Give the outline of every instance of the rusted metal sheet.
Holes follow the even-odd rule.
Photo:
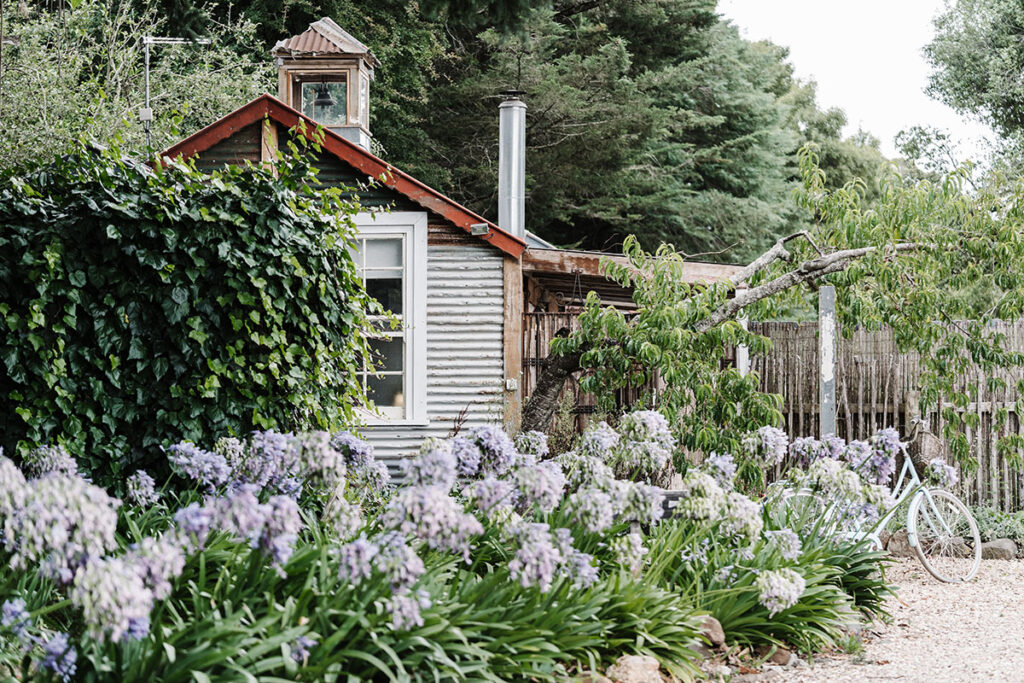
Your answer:
[[[525,249],[526,242],[502,230],[497,226],[372,154],[358,145],[343,138],[332,131],[320,128],[323,133],[322,147],[360,172],[366,177],[398,192],[419,205],[437,214],[467,233],[471,233],[471,226],[481,224],[486,226],[486,232],[474,237],[515,258],[519,258]],[[204,151],[248,126],[267,118],[292,130],[302,121],[306,137],[312,138],[318,130],[317,123],[268,94],[264,94],[216,122],[167,149],[161,156],[171,158],[182,157],[189,158]]]
[[[378,426],[365,428],[362,433],[374,446],[376,455],[386,461],[395,471],[402,458],[415,454],[426,437],[445,438],[459,423],[464,430],[474,426],[499,423],[503,420],[505,400],[504,371],[504,340],[503,257],[481,245],[475,244],[470,246],[428,246],[427,303],[427,412],[430,424],[417,426]]]
[[[571,273],[578,272],[582,275],[602,277],[602,261],[606,259],[618,265],[629,265],[628,259],[622,255],[588,251],[531,248],[523,254],[523,270],[527,273]],[[688,283],[713,282],[725,280],[741,270],[742,266],[696,262],[688,261],[683,272],[683,280]]]

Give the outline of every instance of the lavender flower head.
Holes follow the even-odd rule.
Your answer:
[[[619,433],[623,439],[638,442],[654,442],[664,450],[669,451],[673,450],[675,446],[675,439],[672,433],[667,420],[661,413],[651,410],[645,410],[627,414],[619,422]]]
[[[259,543],[259,537],[266,522],[269,508],[260,502],[256,495],[257,489],[255,485],[243,485],[211,501],[208,506],[212,516],[211,521],[213,527],[232,533],[237,539],[248,541],[254,549]]]
[[[393,592],[397,593],[412,586],[425,572],[424,564],[416,552],[409,544],[404,534],[393,531],[381,535],[376,539],[377,551],[374,560],[374,567],[388,578]]]
[[[581,455],[593,457],[603,461],[609,458],[613,449],[618,445],[620,438],[619,434],[604,421],[600,421],[595,425],[589,426],[582,436],[578,450]]]
[[[671,457],[671,452],[655,440],[638,441],[622,439],[611,457],[611,462],[618,468],[631,472],[636,476],[647,477],[657,473],[665,468]]]
[[[282,576],[284,575],[282,568],[288,561],[293,554],[298,535],[302,527],[302,522],[299,506],[293,498],[283,495],[277,495],[271,497],[266,504],[266,513],[263,526],[258,537],[258,544],[262,551],[271,558],[274,565]]]
[[[211,489],[211,490],[226,483],[233,474],[225,456],[207,451],[189,442],[182,442],[171,446],[167,449],[168,459],[173,470],[179,474]]]
[[[930,461],[926,468],[926,476],[929,482],[936,486],[943,488],[950,488],[956,485],[959,479],[958,473],[956,469],[946,463],[946,461],[940,458],[935,458]]]
[[[213,523],[213,514],[210,509],[197,503],[192,503],[187,506],[178,510],[174,516],[175,529],[185,542],[185,547],[192,549],[197,549],[203,546]]]
[[[525,588],[536,586],[543,592],[547,592],[558,574],[565,557],[556,539],[552,534],[547,523],[521,523],[513,532],[518,542],[518,548],[508,566],[512,578]]]
[[[498,479],[491,476],[474,482],[463,492],[481,512],[488,515],[498,507],[513,507],[518,500],[515,487],[511,481]]]
[[[614,523],[615,513],[610,495],[601,489],[584,488],[568,496],[565,507],[575,522],[591,533],[601,533],[608,529]]]
[[[32,622],[31,616],[27,610],[25,601],[21,598],[14,598],[5,601],[0,609],[0,625],[10,630],[18,639],[23,641]]]
[[[712,476],[722,489],[729,490],[733,488],[734,480],[737,470],[737,466],[732,455],[728,453],[720,454],[712,452],[708,458],[704,461],[704,468],[706,472]]]
[[[570,578],[575,586],[579,588],[586,588],[596,583],[599,578],[599,572],[594,563],[594,559],[592,555],[575,550],[573,550],[565,560],[564,565],[564,571]]]
[[[461,436],[456,436],[451,439],[450,443],[451,451],[456,460],[458,475],[464,477],[473,477],[477,475],[479,470],[482,457],[482,452],[475,442]]]
[[[770,426],[763,426],[753,433],[746,436],[742,441],[742,445],[749,455],[759,461],[770,466],[781,463],[787,454],[789,443],[788,437],[785,432],[780,429]]]
[[[553,460],[562,466],[567,478],[569,490],[574,490],[584,487],[593,487],[602,486],[605,482],[614,480],[614,473],[610,466],[606,464],[604,460],[595,456],[581,454],[574,451],[569,451],[558,456]]]
[[[146,537],[132,547],[125,557],[134,567],[146,587],[151,591],[157,600],[165,599],[172,593],[171,581],[181,575],[186,561],[185,553],[178,537],[172,533],[156,537]]]
[[[249,484],[260,490],[268,489],[278,491],[287,479],[297,474],[295,446],[292,436],[271,430],[252,432],[246,445],[234,438],[221,439],[215,445],[214,452],[223,456],[231,469],[231,478],[235,484]]]
[[[827,500],[838,502],[845,504],[862,502],[863,496],[863,486],[858,475],[846,467],[842,462],[828,459],[821,459],[816,461],[807,469],[803,484],[813,490],[824,494]]]
[[[684,496],[680,500],[676,509],[678,514],[690,519],[701,521],[713,522],[719,519],[726,494],[713,477],[692,467],[683,478],[680,488]]]
[[[3,451],[0,447],[0,520],[13,515],[15,510],[23,505],[26,492],[26,480],[20,469],[9,459],[2,455]],[[0,536],[0,545],[2,545],[2,536]]]
[[[752,542],[759,537],[763,528],[763,522],[760,505],[741,493],[733,491],[727,494],[723,511],[721,530],[726,536],[743,541]]]
[[[431,607],[431,602],[427,593],[422,590],[404,590],[393,595],[386,603],[386,607],[392,616],[391,628],[396,631],[407,631],[424,625],[421,610]]]
[[[324,510],[324,522],[333,529],[339,539],[349,539],[362,529],[365,523],[360,506],[349,501],[340,495],[333,498]]]
[[[334,434],[331,438],[330,444],[336,450],[341,453],[347,466],[352,467],[359,467],[366,466],[373,458],[373,446],[367,442],[346,431],[341,431]]]
[[[474,516],[465,512],[460,504],[441,487],[431,486],[411,486],[398,491],[382,515],[381,522],[384,527],[396,530],[404,534],[412,534],[432,548],[461,554],[468,562],[472,537],[483,533],[483,527]]]
[[[160,496],[155,487],[155,481],[148,473],[143,470],[139,470],[128,478],[126,482],[127,488],[127,495],[130,501],[139,506],[148,506],[154,504],[159,500]]]
[[[71,680],[76,672],[77,652],[74,647],[70,645],[68,636],[64,633],[56,633],[43,647],[44,656],[39,663],[39,668],[50,671],[58,678],[65,683]]]
[[[873,437],[871,442],[853,441],[848,444],[845,456],[851,468],[867,482],[875,484],[884,484],[889,482],[895,470],[895,450],[890,449],[887,441],[875,441]],[[899,441],[897,437],[896,443],[898,448]]]
[[[81,609],[84,622],[91,637],[98,640],[106,636],[113,642],[118,642],[129,633],[133,625],[148,619],[154,603],[154,593],[148,589],[134,564],[122,558],[109,557],[93,560],[77,571],[70,595],[72,603]]]
[[[58,473],[70,476],[79,476],[79,471],[75,460],[61,444],[53,446],[43,446],[33,449],[24,459],[23,467],[26,473],[32,478],[39,477],[49,473]]]
[[[26,483],[22,506],[4,520],[4,544],[11,555],[11,568],[21,571],[37,564],[43,576],[64,583],[70,583],[76,569],[86,563],[90,558],[101,557],[116,546],[115,535],[119,500],[111,498],[103,489],[89,483],[80,477],[56,473],[50,473]]]
[[[521,504],[527,507],[536,506],[542,513],[549,513],[561,502],[566,484],[566,478],[562,471],[561,467],[556,461],[546,461],[536,465],[520,467],[514,473],[514,479],[518,491]]]
[[[492,474],[498,476],[506,474],[516,462],[518,458],[518,454],[512,441],[501,427],[493,426],[483,426],[470,429],[470,438],[480,448],[481,454],[480,466],[478,471],[480,475],[485,476]]]
[[[647,525],[656,524],[662,517],[664,513],[664,491],[659,487],[637,482],[623,482],[624,485],[620,485],[615,488],[620,494],[621,505],[619,513],[623,521],[636,522]]]
[[[765,531],[764,535],[769,548],[779,553],[784,559],[792,561],[798,559],[802,552],[802,544],[800,538],[791,529],[785,528],[785,529]]]
[[[418,455],[408,459],[404,463],[406,477],[410,484],[417,486],[438,486],[446,491],[450,491],[458,476],[458,463],[449,443],[435,440],[430,440],[425,443]]]
[[[611,544],[611,549],[615,555],[617,563],[635,576],[639,575],[644,563],[644,556],[648,554],[648,549],[644,546],[642,538],[639,533],[630,533],[614,539]]]
[[[516,449],[522,454],[528,454],[534,456],[539,459],[548,455],[550,451],[547,442],[547,436],[543,432],[537,431],[528,431],[519,433],[515,438],[514,442]]]
[[[755,584],[759,592],[759,603],[768,610],[771,617],[796,604],[802,595],[806,586],[804,578],[794,570],[787,568],[776,570],[769,570],[761,572],[757,578]]]

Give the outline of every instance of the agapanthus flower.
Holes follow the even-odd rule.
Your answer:
[[[474,516],[465,512],[460,504],[441,487],[431,486],[411,486],[399,490],[389,503],[381,518],[382,526],[416,536],[430,547],[460,554],[468,561],[472,537],[483,533],[483,527]]]
[[[414,549],[409,544],[404,534],[393,530],[376,538],[377,552],[374,559],[374,567],[388,577],[393,592],[399,592],[403,589],[411,587],[425,572],[425,565]]]
[[[43,657],[39,662],[39,668],[50,671],[53,675],[66,683],[72,679],[77,669],[77,652],[74,647],[70,645],[68,636],[64,633],[55,633],[48,642],[43,645]]]
[[[114,557],[91,560],[77,571],[70,594],[71,602],[81,609],[83,619],[92,638],[101,639],[105,634],[112,642],[118,642],[128,633],[133,621],[148,619],[154,603],[154,594],[146,585],[135,565],[126,559]]]
[[[358,538],[341,546],[338,551],[339,561],[339,578],[357,586],[364,579],[368,578],[372,575],[375,559],[379,552],[379,546],[368,538],[362,533]]]
[[[942,458],[936,458],[931,460],[926,468],[926,476],[929,482],[941,488],[950,488],[956,485],[959,479],[958,473],[956,469],[948,464]]]
[[[514,444],[517,450],[522,454],[528,454],[534,456],[539,459],[548,455],[549,449],[547,442],[547,435],[539,431],[527,431],[517,434],[514,440]]]
[[[650,476],[664,469],[671,458],[671,452],[656,441],[639,441],[622,439],[613,454],[611,461],[616,467],[632,473],[636,476]]]
[[[675,448],[675,440],[667,420],[660,412],[651,410],[643,410],[627,414],[619,421],[618,428],[619,433],[623,439],[638,442],[654,442],[667,452]]]
[[[873,484],[869,484],[863,487],[864,501],[873,506],[882,514],[886,512],[896,504],[891,490],[888,486]]]
[[[785,559],[790,561],[798,559],[802,552],[802,544],[797,534],[790,529],[784,527],[784,529],[764,531],[764,535],[769,548],[779,553],[779,555]]]
[[[796,437],[789,446],[789,455],[794,465],[798,467],[804,468],[825,455],[826,449],[825,445],[820,441],[812,437]]]
[[[634,575],[638,575],[643,566],[645,556],[650,551],[644,546],[642,536],[637,533],[630,533],[614,539],[611,543],[611,549],[615,556],[617,563],[622,567],[627,569]]]
[[[536,465],[520,467],[516,469],[513,476],[518,491],[521,504],[527,507],[535,506],[543,513],[551,512],[561,501],[566,484],[566,479],[559,464],[554,461],[545,461]]]
[[[324,431],[313,430],[299,433],[294,436],[297,466],[297,477],[308,483],[319,484],[331,489],[344,481],[347,473],[346,456],[333,447],[330,434]]]
[[[561,465],[566,476],[568,486],[570,491],[585,487],[600,487],[606,482],[614,479],[614,473],[610,466],[598,457],[590,455],[584,455],[574,451],[569,451],[558,456],[553,460]]]
[[[618,445],[620,438],[619,434],[604,421],[600,421],[596,424],[592,425],[585,430],[582,436],[577,450],[581,455],[594,457],[602,461],[607,460],[610,456],[612,450]]]
[[[600,533],[606,530],[614,523],[615,513],[609,494],[599,489],[585,488],[569,495],[566,502],[566,509],[572,516],[573,520],[590,533]]]
[[[159,500],[160,496],[155,487],[155,481],[148,473],[143,470],[139,470],[129,477],[126,482],[127,490],[127,495],[130,501],[139,506],[148,506],[154,504]]]
[[[391,629],[398,631],[406,631],[424,625],[421,610],[431,607],[429,596],[424,590],[404,590],[393,595],[385,604],[392,617]]]
[[[116,546],[115,534],[119,501],[108,496],[105,490],[91,484],[80,477],[57,473],[49,473],[26,483],[22,505],[4,520],[4,543],[11,555],[11,567],[20,571],[36,565],[43,576],[64,583],[70,582],[76,569],[93,557],[101,557]]]
[[[356,467],[363,466],[373,459],[373,446],[367,442],[346,431],[341,431],[334,434],[331,438],[331,446],[343,455],[346,465],[350,467]]]
[[[27,490],[25,477],[19,468],[9,459],[2,455],[4,449],[0,448],[0,520],[12,515],[16,509],[23,505]],[[2,535],[0,535],[0,544],[2,544]]]
[[[853,441],[848,444],[846,456],[852,470],[859,474],[866,482],[876,484],[884,484],[889,482],[895,471],[895,451],[890,449],[890,445],[886,438],[875,439],[873,436],[871,442]]]
[[[50,473],[57,473],[72,476],[79,476],[79,471],[75,460],[62,445],[36,447],[24,457],[23,468],[30,477],[38,477]]]
[[[727,565],[722,567],[716,572],[715,577],[716,582],[723,584],[728,584],[735,580],[739,573],[738,569],[733,565]]]
[[[709,457],[704,461],[704,470],[713,477],[720,487],[726,490],[732,489],[737,470],[737,466],[732,455],[728,453],[720,454],[712,452]]]
[[[324,521],[336,534],[338,538],[344,540],[352,537],[363,527],[365,523],[360,506],[349,501],[339,495],[331,500],[324,510]]]
[[[478,473],[480,466],[482,455],[481,451],[475,442],[462,436],[457,435],[451,439],[450,444],[451,452],[455,457],[457,464],[457,471],[459,476],[466,477],[475,477]]]
[[[597,582],[599,578],[599,572],[592,555],[574,550],[565,558],[564,564],[565,570],[570,579],[576,587],[585,588],[590,586]]]
[[[290,647],[292,659],[298,663],[302,663],[306,661],[312,650],[319,644],[317,640],[304,635],[294,640]]]
[[[293,553],[302,525],[302,521],[299,506],[293,498],[283,495],[277,495],[269,498],[266,504],[267,508],[267,513],[264,519],[264,524],[258,538],[258,544],[262,551],[269,556],[282,575],[281,567],[288,562]]]
[[[449,443],[436,440],[429,440],[417,455],[404,461],[405,476],[409,484],[416,486],[436,486],[450,492],[458,476],[458,463]]]
[[[619,512],[623,521],[652,525],[658,522],[664,514],[664,491],[659,487],[637,482],[624,482],[625,486],[619,486],[615,489],[624,493],[622,500],[623,504]]]
[[[481,458],[478,473],[483,476],[492,475],[501,476],[508,472],[517,460],[518,454],[513,443],[504,430],[497,426],[483,426],[470,429],[469,438],[481,449]]]
[[[132,564],[146,586],[159,601],[171,595],[172,587],[171,581],[181,575],[184,568],[186,557],[179,538],[173,534],[165,534],[158,537],[145,537],[131,547],[124,559]]]
[[[212,489],[227,483],[232,474],[231,468],[223,455],[203,450],[191,442],[182,442],[171,446],[167,449],[168,459],[173,469],[179,474],[195,481]]]
[[[719,519],[726,494],[713,477],[692,467],[683,478],[680,487],[682,494],[676,509],[677,514],[693,520],[713,522]]]
[[[32,625],[32,620],[30,615],[26,608],[26,604],[23,598],[13,598],[5,601],[0,609],[0,625],[9,630],[20,640],[25,640],[28,628]]]
[[[805,590],[806,584],[805,579],[793,569],[783,568],[776,570],[769,570],[761,572],[757,578],[755,584],[759,592],[759,603],[768,610],[771,617],[797,603]]]
[[[774,465],[782,462],[786,455],[789,445],[788,435],[780,429],[770,426],[765,426],[745,437],[742,442],[744,448],[749,455],[768,465]]]
[[[733,491],[726,495],[722,518],[721,530],[728,537],[749,541],[753,541],[758,538],[763,527],[760,505],[741,493]]]
[[[518,542],[518,547],[509,565],[510,576],[524,587],[537,586],[543,592],[547,592],[558,574],[565,557],[559,547],[558,542],[551,532],[549,525],[545,523],[521,523],[513,532]]]
[[[699,543],[689,548],[684,548],[680,553],[680,559],[684,562],[705,564],[708,558],[708,552],[711,542],[710,537],[704,536]]]
[[[186,542],[188,548],[197,549],[203,546],[213,523],[213,514],[211,509],[194,502],[178,510],[174,516],[175,527]]]
[[[821,459],[816,461],[807,469],[804,482],[807,487],[824,494],[826,499],[843,505],[861,502],[863,497],[863,486],[859,476],[845,466],[842,462],[828,459]]]
[[[295,445],[292,436],[271,430],[252,432],[246,444],[234,438],[219,439],[213,451],[223,456],[231,468],[231,478],[237,484],[250,484],[260,491],[267,489],[277,491],[284,480],[298,475],[296,461]]]
[[[505,506],[512,507],[518,501],[515,486],[511,481],[499,479],[492,476],[488,476],[471,484],[464,490],[464,494],[471,500],[474,506],[482,512],[489,515],[492,511],[499,507]]]
[[[242,485],[211,501],[209,508],[212,514],[212,526],[232,533],[237,539],[249,541],[253,548],[259,543],[259,536],[264,526],[269,509],[261,503],[255,493],[259,490],[253,485]]]

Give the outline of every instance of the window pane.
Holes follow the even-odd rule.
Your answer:
[[[385,371],[402,371],[404,366],[404,339],[400,338],[392,339],[370,339],[370,345],[372,352],[372,356],[378,365],[378,369]]]
[[[402,253],[403,239],[366,239],[366,268],[403,267]]]
[[[404,407],[403,375],[385,375],[380,377],[367,376],[367,388],[369,396],[377,405],[383,408],[390,407]]]
[[[347,124],[347,85],[344,81],[336,82],[323,83],[317,82],[302,82],[301,89],[302,113],[325,126],[343,126]],[[314,102],[317,96],[317,91],[325,87],[336,104],[329,107],[314,106]]]
[[[384,308],[398,315],[403,313],[402,279],[401,271],[366,271],[366,289],[369,295],[379,301]]]

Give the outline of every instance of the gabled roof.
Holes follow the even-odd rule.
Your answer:
[[[455,226],[471,234],[473,225],[486,225],[486,232],[475,236],[514,258],[519,258],[527,246],[525,242],[374,155],[360,146],[343,138],[329,129],[320,128],[323,132],[322,148],[377,183],[387,187],[404,196],[413,202],[441,216]],[[188,158],[201,153],[250,125],[268,119],[290,129],[304,121],[306,137],[312,137],[318,126],[316,122],[268,94],[264,94],[205,128],[165,150],[161,156],[172,158]]]
[[[273,55],[308,56],[333,55],[349,55],[363,57],[375,66],[379,66],[379,62],[371,53],[369,48],[342,28],[329,17],[325,17],[311,24],[303,33],[277,42],[272,49]]]

